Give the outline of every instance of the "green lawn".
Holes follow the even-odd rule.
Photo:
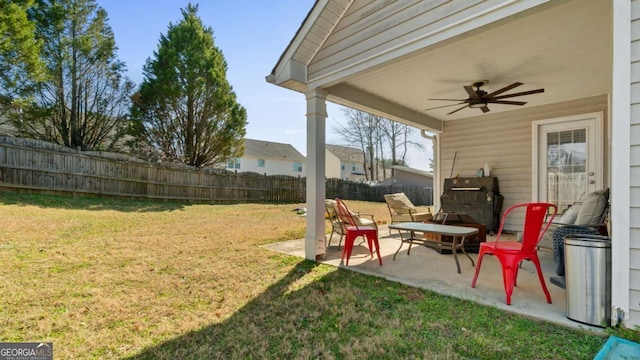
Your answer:
[[[462,300],[269,251],[259,244],[304,237],[305,219],[290,211],[298,205],[207,205],[0,193],[0,277],[4,285],[0,294],[0,340],[5,341],[52,341],[56,359],[89,358],[201,359],[208,358],[233,359],[263,358],[274,359],[406,358],[425,359],[592,359],[607,339],[602,335],[542,322]],[[385,204],[346,201],[362,212],[372,213],[383,222],[388,215]]]

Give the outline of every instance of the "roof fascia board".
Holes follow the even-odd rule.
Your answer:
[[[307,83],[307,65],[293,59],[296,52],[322,14],[327,5],[332,0],[316,0],[316,2],[294,37],[278,61],[271,74],[266,77],[266,81],[278,85],[302,92],[302,88],[298,85]],[[314,51],[314,56],[322,47],[322,43]],[[338,25],[338,20],[333,25],[331,31]],[[303,69],[298,68],[302,65]]]
[[[321,14],[322,10],[330,0],[317,0],[311,11],[301,25],[299,29],[274,68],[271,74],[276,74],[283,71],[283,69],[297,50]]]
[[[552,0],[493,0],[495,5],[481,12],[469,12],[467,16],[463,17],[452,23],[408,42],[386,49],[382,52],[352,63],[347,66],[313,79],[308,79],[308,88],[322,88],[342,81],[349,76],[383,64],[401,57],[464,34],[478,29],[543,4],[550,2]]]
[[[305,84],[307,77],[307,66],[293,59],[289,58],[286,63],[286,66],[281,67],[281,71],[276,72],[275,76],[273,79],[273,84],[282,84],[292,82],[302,85]]]
[[[443,121],[428,116],[410,109],[398,104],[371,94],[346,84],[339,84],[326,89],[328,93],[328,99],[342,105],[358,109],[386,118],[403,123],[408,123],[415,127],[438,133],[443,130]]]
[[[299,158],[286,158],[278,157],[266,156],[250,155],[252,154],[246,155],[246,154],[239,158],[252,159],[260,159],[276,161],[289,162],[305,162],[307,161],[305,157],[303,156]]]

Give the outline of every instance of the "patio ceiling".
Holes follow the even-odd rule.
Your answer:
[[[465,109],[450,115],[446,114],[463,105],[432,110],[425,109],[455,103],[451,102],[427,100],[433,98],[467,99],[463,86],[479,80],[488,80],[489,84],[482,89],[490,92],[516,82],[525,84],[504,94],[544,88],[544,93],[508,99],[528,102],[523,106],[489,104],[490,112],[486,115],[611,93],[611,5],[609,1],[555,1],[478,30],[366,70],[351,74],[324,86],[328,91],[330,100],[340,104],[357,107],[352,98],[339,96],[350,91],[371,96],[375,103],[381,104],[379,109],[382,113],[389,104],[402,107],[430,118],[447,121],[484,115],[479,109]],[[419,119],[411,125],[429,128],[428,122],[420,123]]]

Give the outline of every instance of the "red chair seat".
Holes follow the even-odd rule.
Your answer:
[[[482,246],[486,246],[484,247],[494,249],[499,248],[500,253],[501,252],[512,252],[517,253],[521,251],[522,249],[522,243],[518,242],[510,241],[502,241],[498,244],[497,242],[481,243],[479,244]]]
[[[515,205],[506,210],[503,216],[495,242],[487,242],[481,243],[478,256],[478,261],[474,277],[472,281],[471,286],[475,288],[484,255],[487,254],[496,256],[501,265],[503,276],[503,283],[505,291],[507,305],[511,305],[511,297],[517,282],[517,276],[520,263],[524,260],[530,260],[535,264],[540,282],[548,303],[552,303],[550,295],[545,283],[537,253],[537,245],[548,228],[556,214],[557,208],[555,205],[546,203],[531,203]],[[525,208],[525,219],[523,229],[523,237],[522,242],[508,241],[500,241],[501,236],[505,221],[509,213],[518,208]],[[550,217],[547,216],[550,208],[553,211]]]

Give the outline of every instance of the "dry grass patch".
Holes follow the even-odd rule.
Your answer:
[[[203,205],[25,195],[2,193],[0,199],[0,255],[3,290],[0,294],[0,338],[4,341],[52,341],[58,359],[93,358],[203,359],[290,358],[580,358],[595,354],[604,340],[599,336],[531,320],[460,300],[280,254],[259,247],[264,243],[304,237],[305,219],[290,211],[298,205]],[[353,210],[374,214],[378,220],[389,221],[385,203],[346,202]]]
[[[38,204],[38,197],[29,197],[25,204],[19,197],[5,196],[15,201],[5,201],[0,222],[2,250],[0,256],[3,266],[0,273],[4,281],[1,329],[5,341],[21,341],[50,339],[56,343],[56,354],[65,359],[76,355],[115,356],[134,352],[144,347],[224,319],[264,290],[272,280],[277,279],[292,265],[270,259],[274,254],[257,246],[262,243],[304,235],[304,220],[291,212],[292,205],[191,205],[161,204],[107,201],[101,205],[97,199],[79,199],[79,205],[68,208],[63,204],[70,199],[60,198],[60,204]]]

